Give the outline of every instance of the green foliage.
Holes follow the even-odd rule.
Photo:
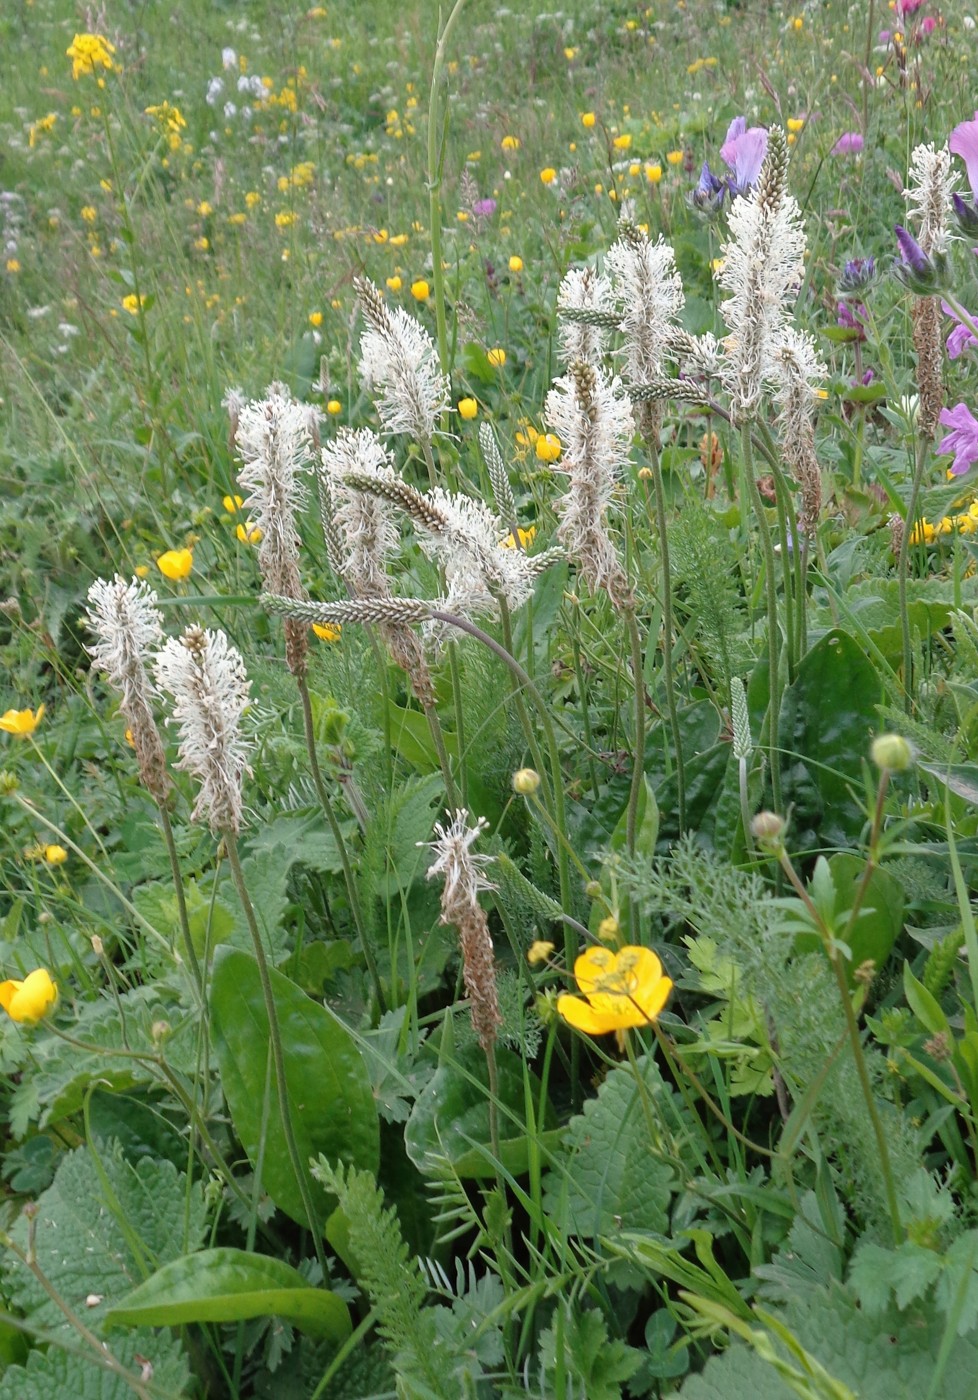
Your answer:
[[[556,1371],[574,1377],[574,1384],[583,1386],[583,1392],[592,1400],[621,1400],[623,1382],[627,1382],[637,1371],[641,1363],[641,1353],[617,1339],[613,1341],[609,1339],[605,1320],[601,1313],[593,1310],[572,1312],[559,1309],[564,1315],[553,1322],[541,1337],[540,1354],[542,1374],[552,1387]]]

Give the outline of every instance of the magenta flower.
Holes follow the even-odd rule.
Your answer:
[[[953,360],[957,358],[971,345],[978,344],[978,340],[969,327],[965,325],[952,307],[942,299],[942,310],[957,323],[946,339],[946,348],[949,358]]]
[[[950,409],[943,409],[938,422],[953,430],[945,436],[935,449],[938,454],[953,453],[955,458],[949,470],[950,476],[959,476],[967,472],[971,466],[978,458],[978,422],[963,402]]]
[[[864,137],[858,132],[850,131],[842,134],[831,149],[830,154],[835,155],[852,155],[861,153],[864,148]]]
[[[488,197],[474,202],[472,206],[472,213],[477,218],[484,219],[491,218],[496,211],[497,205],[494,199]]]
[[[740,115],[731,122],[720,152],[721,157],[733,173],[730,183],[731,194],[743,196],[747,194],[758,178],[767,150],[768,133],[764,127],[746,127],[746,118]]]
[[[960,156],[965,162],[969,184],[974,198],[978,201],[978,111],[973,120],[962,122],[953,129],[949,141],[949,148],[952,153]]]
[[[922,7],[924,0],[896,0],[895,10],[898,15],[903,16],[914,13]]]

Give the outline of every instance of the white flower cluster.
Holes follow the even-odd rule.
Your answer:
[[[905,191],[910,216],[917,224],[917,239],[925,254],[939,254],[945,253],[949,239],[949,221],[952,209],[952,195],[959,179],[958,173],[952,170],[950,152],[947,143],[938,149],[932,144],[920,144],[912,151],[908,186]]]

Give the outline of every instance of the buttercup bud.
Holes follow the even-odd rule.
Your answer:
[[[522,795],[530,795],[536,792],[540,786],[541,780],[539,773],[530,768],[523,768],[514,773],[512,780],[512,785],[515,792]]]
[[[589,898],[594,899],[599,897],[602,893],[602,888],[600,882],[596,880],[587,881],[584,892]]]
[[[780,841],[785,829],[785,821],[779,814],[769,811],[762,811],[755,816],[751,823],[751,834],[759,845],[768,846],[776,845]]]
[[[877,736],[871,747],[871,757],[874,764],[883,771],[896,772],[904,771],[911,766],[913,759],[912,749],[907,740],[898,734],[890,733]]]

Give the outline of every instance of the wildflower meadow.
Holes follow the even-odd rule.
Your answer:
[[[125,4],[9,0],[0,25],[0,1400],[620,1400],[975,1400],[978,1372],[978,16],[963,0],[443,0]]]

